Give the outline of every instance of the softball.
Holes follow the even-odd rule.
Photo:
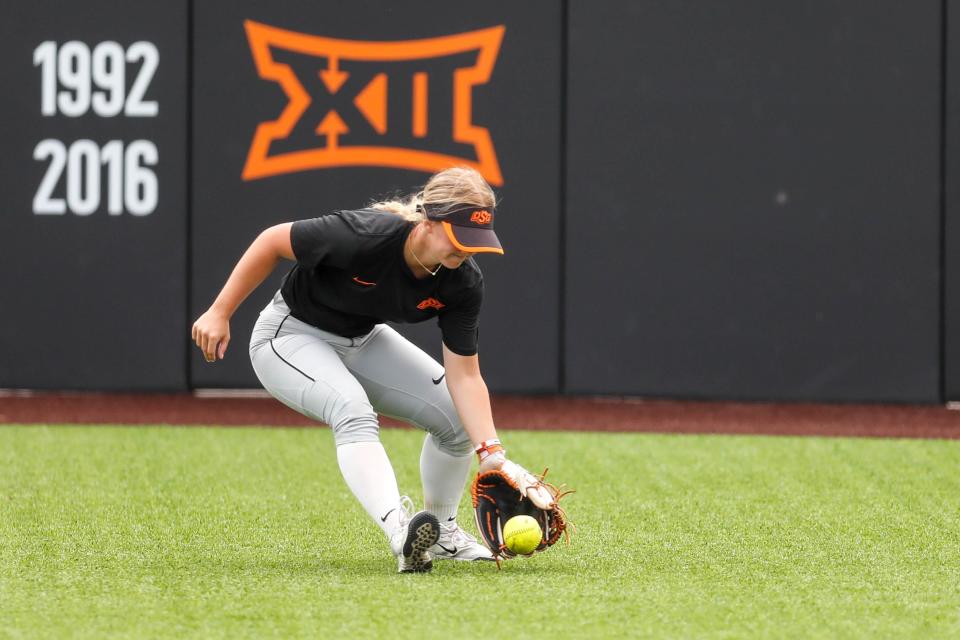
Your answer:
[[[509,550],[517,554],[524,555],[532,553],[541,543],[543,533],[538,523],[532,516],[520,515],[509,519],[503,527],[504,544]]]

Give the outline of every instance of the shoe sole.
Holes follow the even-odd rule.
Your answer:
[[[401,573],[420,572],[429,572],[432,568],[432,561],[425,552],[439,540],[440,532],[439,522],[435,515],[425,512],[421,512],[413,516],[408,527],[408,534],[403,546],[402,551],[405,566]]]

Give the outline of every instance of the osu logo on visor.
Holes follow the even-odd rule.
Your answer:
[[[280,29],[248,20],[244,25],[259,77],[279,84],[288,101],[278,118],[258,124],[241,177],[247,180],[312,169],[349,166],[381,166],[433,172],[458,164],[475,167],[493,186],[504,184],[489,130],[473,123],[473,89],[489,82],[504,32],[503,25],[465,33],[419,40],[375,42],[327,38]]]

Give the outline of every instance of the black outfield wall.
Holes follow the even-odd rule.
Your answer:
[[[944,144],[944,314],[944,388],[946,400],[960,400],[960,74],[960,6],[955,2],[945,2],[945,61]]]
[[[567,156],[567,263],[566,297],[566,391],[744,399],[934,401],[939,398],[939,192],[940,2],[770,3],[757,1],[735,3],[645,2],[570,3]]]
[[[245,248],[267,226],[407,193],[444,165],[478,166],[501,196],[497,228],[508,253],[478,257],[488,285],[480,332],[483,371],[492,391],[779,400],[933,402],[960,395],[960,280],[956,255],[960,255],[960,109],[953,75],[960,66],[960,11],[944,0],[856,2],[740,3],[497,1],[472,5],[425,0],[410,3],[194,0],[68,3],[42,0],[4,5],[0,62],[7,89],[2,96],[0,210],[0,388],[159,390],[257,385],[246,354],[250,328],[282,277],[282,266],[236,312],[228,360],[210,366],[189,343],[190,323],[211,303]],[[399,329],[438,358],[439,330],[433,323]]]
[[[0,387],[52,389],[185,389],[186,252],[187,208],[185,185],[186,146],[187,2],[107,1],[70,2],[6,2],[0,28],[0,59],[4,82],[0,128],[2,153],[0,231],[2,318],[0,322]]]

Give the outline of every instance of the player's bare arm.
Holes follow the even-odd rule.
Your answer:
[[[480,372],[478,355],[462,356],[452,352],[444,344],[443,349],[443,358],[448,389],[467,432],[475,446],[485,441],[498,438],[493,420],[488,389]]]
[[[281,257],[293,261],[294,256],[290,238],[290,228],[293,223],[283,223],[268,228],[261,233],[250,246],[238,262],[220,293],[209,309],[197,319],[192,328],[192,338],[209,362],[224,358],[230,339],[229,320],[245,298],[271,274]]]

